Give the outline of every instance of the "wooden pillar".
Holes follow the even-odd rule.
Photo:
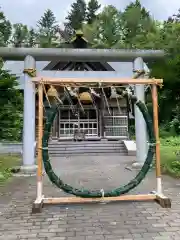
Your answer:
[[[127,121],[127,130],[128,140],[130,136],[129,129],[130,131],[130,105],[129,100],[127,95],[125,98],[126,103],[126,107]]]
[[[59,113],[60,109],[59,108],[57,115],[57,137],[59,140],[59,134],[60,128],[59,117]]]
[[[36,199],[34,203],[33,202],[32,213],[40,213],[42,209],[43,205],[43,193],[42,195],[43,187],[43,182],[42,175],[43,177],[42,160],[42,147],[43,129],[43,107],[43,87],[41,83],[39,83],[38,86],[38,148],[37,165],[38,165],[37,172],[37,188]]]
[[[43,88],[42,84],[39,84],[38,87],[38,96],[39,94],[38,103],[38,137],[38,161],[37,178],[37,201],[41,201],[42,199],[42,147],[43,129]]]
[[[158,194],[162,194],[162,187],[161,172],[160,155],[160,142],[159,135],[158,118],[158,100],[157,91],[157,87],[156,85],[152,85],[152,92],[153,110],[153,117],[154,129],[156,141],[156,172],[157,188],[157,192]]]
[[[99,114],[100,122],[99,120],[100,126],[100,137],[103,138],[105,137],[105,128],[104,113],[104,103],[103,99],[104,99],[102,95],[102,92],[101,95],[99,106]]]

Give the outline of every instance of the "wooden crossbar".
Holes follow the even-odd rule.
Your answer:
[[[108,203],[126,201],[156,201],[161,207],[165,208],[169,208],[171,207],[171,203],[170,199],[163,195],[159,195],[155,193],[153,194],[149,194],[129,195],[123,195],[115,197],[94,198],[90,198],[70,197],[61,197],[57,198],[51,197],[45,198],[43,195],[41,199],[38,199],[34,202],[32,210],[33,213],[37,213],[41,212],[44,205],[49,204],[55,204],[53,205],[60,204],[77,204],[88,203]]]
[[[114,85],[123,84],[151,84],[162,85],[163,81],[162,79],[143,79],[125,78],[61,78],[43,77],[39,77],[41,76],[32,78],[32,81],[37,84],[39,83],[48,84],[52,84],[50,85],[56,84],[60,85],[69,84],[89,84],[99,84],[97,83],[104,84],[110,84]]]
[[[125,195],[114,197],[95,198],[87,198],[73,197],[69,197],[51,198],[44,198],[43,201],[44,204],[56,204],[81,203],[88,203],[105,202],[110,202],[127,201],[139,201],[154,200],[157,198],[155,194],[141,194],[139,195]]]

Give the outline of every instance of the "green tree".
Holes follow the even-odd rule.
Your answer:
[[[0,69],[0,140],[20,140],[21,136],[22,128],[22,114],[23,100],[22,96],[20,92],[16,87],[18,83],[17,82],[17,77],[11,74],[7,71],[2,69],[2,66]]]
[[[32,28],[31,28],[28,33],[27,45],[28,47],[32,47],[36,46],[37,42],[37,35],[36,31]]]
[[[163,33],[162,24],[157,21],[152,20],[151,25],[152,26],[151,30],[147,31],[146,34],[142,33],[140,33],[133,37],[132,40],[131,46],[134,48],[139,49],[162,49],[163,47],[163,39],[162,35]],[[128,41],[127,38],[126,40],[125,38],[125,45]]]
[[[89,44],[90,42],[95,49],[97,47],[95,46],[102,45],[101,39],[99,37],[99,22],[97,19],[91,24],[83,24],[82,29],[83,33],[85,37],[88,40]]]
[[[152,31],[154,27],[153,21],[151,17],[149,12],[143,7],[142,6],[139,0],[134,1],[136,2],[131,2],[125,9],[122,16],[124,28],[124,39],[126,44],[128,48],[135,48],[135,38],[140,35],[144,37],[147,33]]]
[[[163,48],[168,51],[172,54],[174,53],[176,55],[180,53],[180,37],[179,39],[180,33],[180,22],[164,22],[163,28],[161,32],[162,34],[162,40]]]
[[[92,24],[95,20],[97,16],[97,11],[100,9],[101,5],[102,4],[99,4],[97,0],[90,0],[87,5],[86,19],[88,24]]]
[[[1,10],[0,13],[0,46],[7,46],[9,42],[9,40],[11,36],[12,27],[11,24],[6,18],[3,12]]]
[[[27,45],[28,35],[28,29],[27,25],[21,24],[22,23],[18,23],[13,25],[13,30],[11,42],[12,43],[14,47],[22,47]]]
[[[166,51],[167,55],[163,61],[157,62],[152,66],[152,76],[155,77],[164,79],[164,87],[160,91],[159,96],[160,108],[160,120],[163,124],[167,125],[169,129],[173,128],[176,133],[180,133],[180,110],[179,106],[180,96],[180,51],[180,23],[177,21],[165,21],[162,27],[161,32],[161,48]]]
[[[67,17],[66,18],[67,22],[64,23],[66,32],[68,32],[71,36],[74,32],[74,30],[76,30],[81,29],[83,24],[86,19],[86,4],[84,0],[76,0],[76,2],[72,3],[70,12],[69,12]]]
[[[92,42],[94,48],[114,48],[118,46],[123,46],[123,28],[121,14],[114,6],[108,5],[110,6],[105,7],[101,13],[99,13],[98,17],[92,24],[88,24],[83,26],[84,31],[87,38],[89,40],[91,34],[91,44]]]
[[[40,47],[44,47],[46,48],[51,47],[55,47],[57,44],[58,38],[56,34],[57,34],[57,23],[56,18],[53,12],[49,9],[47,9],[44,14],[40,19],[37,24],[38,28],[38,42]]]

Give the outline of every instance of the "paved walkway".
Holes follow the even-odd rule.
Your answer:
[[[176,181],[168,177],[164,177],[164,193],[172,199],[172,209],[164,209],[153,202],[128,202],[112,204],[71,205],[61,206],[45,206],[41,214],[31,215],[32,202],[35,198],[36,190],[36,177],[29,177],[27,178],[14,178],[13,182],[4,188],[0,189],[1,194],[0,199],[0,239],[7,240],[11,239],[15,240],[19,239],[64,240],[118,240],[123,239],[130,240],[155,239],[153,240],[169,239],[180,240],[180,184]],[[126,164],[132,163],[132,158],[117,157],[113,156],[93,157],[79,157],[53,159],[52,163],[58,174],[61,174],[63,179],[67,182],[77,186],[82,186],[94,189],[107,189],[121,185],[129,180],[136,173],[125,169]],[[150,172],[147,177],[143,182],[134,192],[138,193],[140,192],[147,193],[155,189],[154,173]],[[44,192],[45,196],[61,196],[65,194],[52,185],[45,176]]]

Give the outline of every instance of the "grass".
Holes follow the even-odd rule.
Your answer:
[[[177,178],[180,178],[180,137],[167,137],[169,138],[161,139],[161,160],[162,172],[163,174],[167,174]]]
[[[162,173],[165,174],[169,175],[176,178],[180,178],[180,137],[176,136],[170,136],[170,133],[168,132],[163,132],[163,134],[161,134],[161,149],[160,147],[161,155],[161,161]],[[131,138],[135,140],[135,136]]]
[[[19,156],[13,155],[4,155],[0,154],[0,184],[4,183],[5,182],[12,176],[11,170],[14,166],[15,167],[19,166],[21,161]]]

